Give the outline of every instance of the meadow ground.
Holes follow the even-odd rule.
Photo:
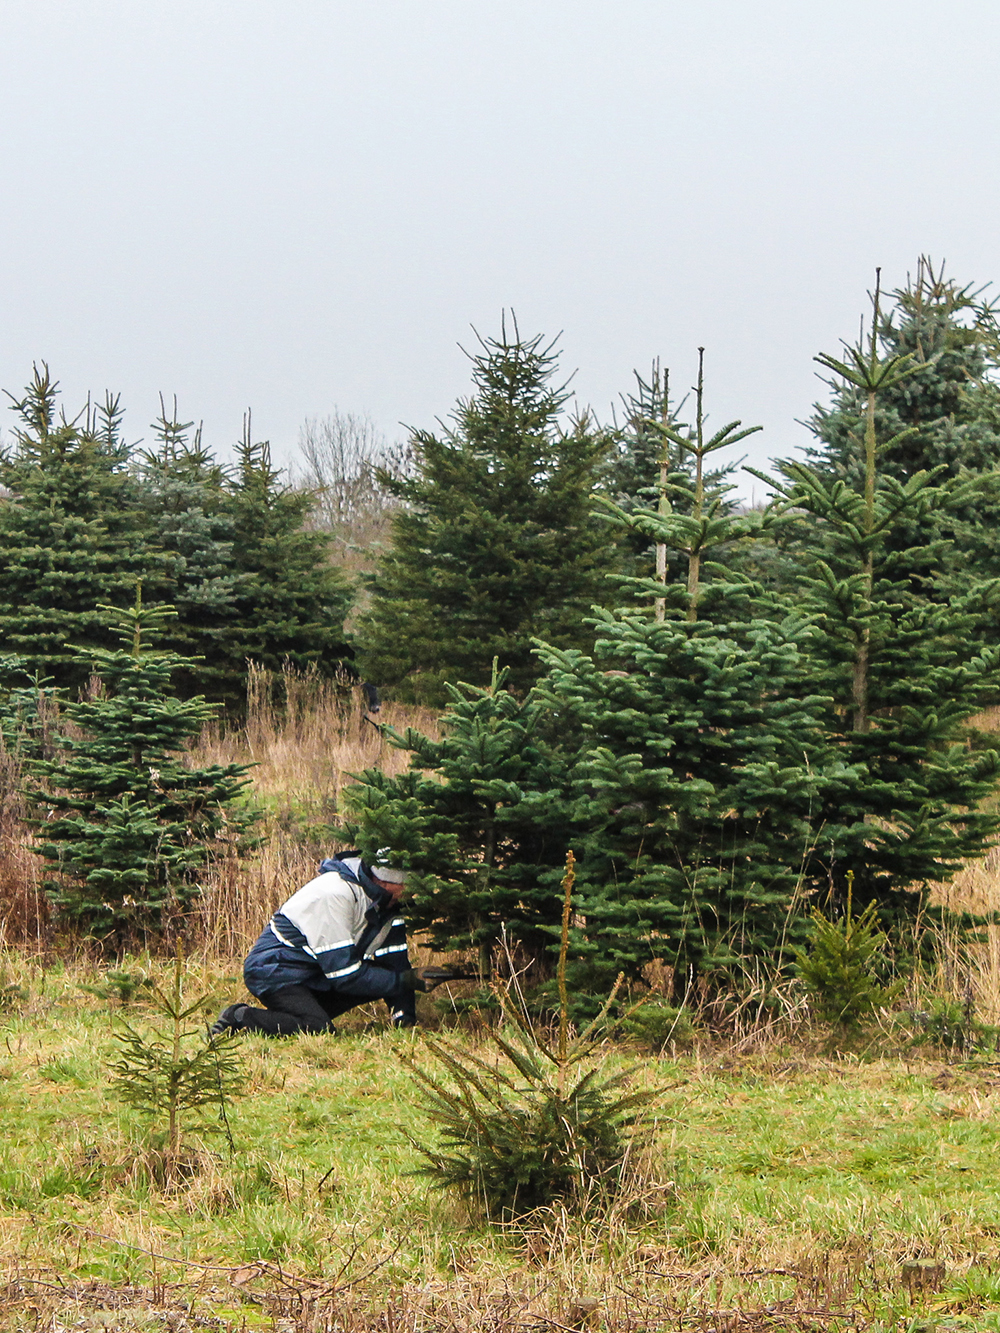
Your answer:
[[[552,1210],[512,1227],[492,1226],[414,1173],[421,1160],[412,1140],[433,1142],[434,1134],[402,1052],[421,1054],[420,1038],[386,1029],[377,1011],[362,1012],[338,1035],[273,1042],[247,1037],[241,1044],[248,1094],[226,1107],[233,1142],[192,1132],[190,1161],[172,1184],[158,1176],[152,1145],[159,1127],[122,1104],[107,1076],[124,1022],[146,1030],[155,1020],[144,990],[124,1004],[99,969],[6,958],[0,1093],[0,1244],[5,1272],[4,1327],[142,1328],[152,1324],[229,1328],[509,1329],[544,1326],[620,1330],[688,1328],[1000,1328],[1000,1063],[985,1057],[947,1064],[882,1035],[878,1050],[832,1055],[807,1038],[697,1042],[690,1052],[668,1058],[609,1045],[599,1056],[608,1066],[633,1065],[632,1086],[649,1089],[655,1139],[626,1197],[587,1223]],[[215,1003],[236,985],[212,965],[191,960],[187,986]],[[165,979],[169,965],[146,958],[116,970]],[[486,1036],[465,1032],[460,1039],[486,1054]],[[932,1290],[907,1291],[914,1274]]]
[[[851,1329],[865,1330],[1000,1329],[1000,1058],[987,1040],[975,1053],[930,1046],[910,1011],[932,994],[970,1005],[984,1024],[1000,1022],[1000,941],[992,927],[971,951],[943,940],[939,965],[859,1047],[839,1052],[790,1000],[765,1026],[738,1012],[723,1024],[704,1013],[687,1048],[658,1055],[622,1041],[606,1043],[597,1056],[610,1070],[629,1065],[632,1088],[647,1091],[654,1128],[623,1197],[586,1221],[554,1208],[510,1226],[493,1225],[418,1174],[420,1143],[435,1135],[404,1055],[431,1062],[419,1034],[393,1033],[375,1008],[341,1021],[339,1035],[270,1042],[247,1036],[239,1043],[248,1092],[226,1107],[231,1139],[191,1127],[183,1169],[165,1181],[156,1151],[162,1129],[122,1103],[108,1075],[125,1023],[147,1033],[157,1021],[143,977],[166,982],[170,960],[141,955],[108,964],[58,951],[31,910],[30,883],[10,910],[24,928],[0,958],[0,1328],[22,1330],[227,1330],[513,1333],[533,1329],[626,1333],[664,1330]],[[346,772],[374,762],[402,766],[403,758],[331,694],[325,719],[314,704],[281,722],[261,705],[239,745],[259,760],[256,797],[268,812],[268,839],[252,864],[221,865],[200,912],[197,948],[186,964],[189,995],[205,994],[206,1013],[240,994],[239,959],[267,913],[313,862]],[[489,1058],[489,1031],[459,1017],[438,994],[419,998],[425,1024],[452,1026],[456,1040]],[[965,872],[951,896],[995,907],[997,866],[990,860]],[[22,851],[7,828],[0,889]],[[236,742],[206,737],[205,750],[230,755]]]

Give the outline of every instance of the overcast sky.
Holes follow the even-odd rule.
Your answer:
[[[368,414],[391,439],[446,414],[470,384],[461,344],[498,329],[501,309],[514,307],[523,333],[561,334],[562,363],[580,398],[605,418],[635,369],[660,356],[678,387],[692,383],[698,344],[707,347],[708,407],[716,424],[734,417],[766,429],[752,440],[755,461],[790,452],[807,437],[795,422],[822,391],[811,357],[855,335],[877,264],[892,288],[926,251],[964,281],[999,279],[1000,4],[995,0],[836,0],[501,0],[0,0],[0,293],[0,387],[19,389],[36,359],[48,360],[72,408],[90,391],[121,390],[131,437],[148,436],[160,392],[177,395],[182,416],[205,420],[205,441],[221,452],[238,436],[245,407],[283,460],[292,456],[302,420],[338,409]]]

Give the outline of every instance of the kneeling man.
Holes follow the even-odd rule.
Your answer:
[[[294,893],[276,912],[249,953],[243,969],[246,988],[264,1004],[263,1010],[243,1003],[225,1007],[211,1031],[248,1030],[276,1036],[333,1031],[332,1020],[352,1008],[381,998],[388,1004],[393,1027],[415,1026],[415,990],[428,991],[447,977],[439,975],[444,969],[412,969],[409,964],[405,924],[397,909],[405,884],[405,871],[392,864],[392,854],[383,849],[370,867],[356,851],[340,852],[320,864],[320,874]]]

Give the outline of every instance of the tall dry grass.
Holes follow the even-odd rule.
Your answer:
[[[992,1025],[1000,1025],[1000,923],[989,920],[1000,913],[1000,846],[990,850],[984,858],[968,862],[950,881],[932,886],[931,901],[953,913],[971,913],[985,921],[972,940],[947,924],[937,931],[934,971],[926,979],[932,991],[972,1006],[980,1019]],[[971,719],[972,727],[989,735],[1000,732],[1000,707],[993,707]]]
[[[41,860],[32,851],[32,837],[27,822],[27,810],[23,790],[23,775],[20,760],[0,743],[0,949],[42,950],[50,933],[50,912],[42,888]]]
[[[402,731],[409,725],[436,736],[437,715],[428,710],[391,703],[383,706],[375,722],[366,715],[360,688],[339,680],[321,677],[317,672],[288,668],[279,675],[251,665],[248,681],[246,724],[237,730],[210,726],[190,753],[191,765],[214,763],[244,763],[254,765],[251,776],[255,795],[280,820],[283,814],[293,815],[298,823],[311,812],[324,819],[338,812],[340,793],[352,772],[375,766],[394,776],[407,768],[407,754],[385,743],[378,726],[386,724]]]
[[[277,675],[252,666],[249,673],[246,724],[237,729],[208,728],[190,754],[191,765],[239,763],[251,765],[252,798],[262,807],[261,845],[253,854],[242,858],[229,851],[211,866],[204,893],[193,905],[190,922],[203,951],[224,960],[242,957],[276,907],[316,871],[317,862],[332,852],[329,829],[338,826],[342,792],[352,774],[373,766],[394,776],[406,770],[409,754],[386,743],[379,728],[385,724],[402,731],[411,726],[436,737],[439,717],[429,710],[392,703],[383,706],[375,722],[367,715],[360,687],[290,668]]]
[[[967,863],[951,881],[933,887],[930,901],[952,913],[971,913],[984,922],[971,936],[946,922],[936,928],[934,968],[926,980],[932,991],[972,1006],[979,1018],[992,1025],[1000,1025],[1000,921],[991,920],[1000,913],[1000,848],[992,848],[983,859]]]

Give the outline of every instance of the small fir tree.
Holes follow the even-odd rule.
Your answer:
[[[580,1034],[571,1034],[567,967],[574,872],[573,853],[567,855],[557,979],[559,998],[556,1040],[548,1041],[535,1030],[517,985],[494,988],[512,1029],[490,1034],[502,1062],[492,1063],[451,1042],[429,1038],[425,1044],[441,1070],[431,1074],[412,1057],[405,1057],[417,1081],[431,1121],[440,1129],[441,1141],[432,1148],[416,1143],[426,1162],[421,1171],[438,1186],[453,1188],[492,1218],[510,1220],[534,1209],[559,1204],[579,1212],[614,1198],[626,1181],[629,1151],[649,1121],[650,1090],[623,1091],[629,1070],[609,1075],[595,1053],[621,978],[595,1019]]]
[[[849,1031],[856,1031],[880,1008],[890,1003],[901,991],[903,983],[900,979],[887,986],[878,976],[885,968],[888,937],[880,928],[874,902],[869,902],[859,915],[854,915],[851,892],[853,876],[847,872],[848,891],[845,911],[840,919],[832,919],[813,908],[810,935],[807,946],[796,950],[796,969],[809,995],[813,1009],[822,1021]]]
[[[111,1084],[120,1101],[152,1119],[165,1121],[158,1156],[165,1185],[174,1183],[182,1171],[185,1130],[195,1121],[203,1131],[222,1132],[233,1149],[226,1104],[246,1091],[247,1077],[234,1048],[240,1039],[235,1031],[207,1035],[203,1015],[212,997],[204,994],[192,1001],[185,993],[183,952],[178,948],[170,989],[152,986],[152,1000],[157,1011],[167,1022],[166,1029],[147,1034],[128,1024],[118,1036],[120,1053],[110,1066]],[[219,1125],[207,1123],[204,1116],[211,1110],[218,1114]]]
[[[59,713],[59,698],[51,678],[44,677],[37,671],[31,672],[25,659],[14,654],[0,656],[0,734],[4,748],[19,760],[50,756],[53,732],[57,724]]]
[[[122,647],[116,650],[76,650],[78,658],[98,675],[89,699],[65,705],[65,715],[79,734],[55,737],[58,759],[34,761],[35,801],[46,812],[36,820],[40,838],[38,849],[54,873],[44,885],[64,920],[85,927],[110,946],[119,947],[139,932],[160,929],[167,908],[180,908],[199,892],[201,874],[214,849],[243,837],[254,816],[233,807],[247,783],[244,765],[185,766],[181,752],[217,711],[200,696],[183,702],[169,693],[172,672],[191,665],[178,654],[151,646],[171,609],[143,607],[139,592],[130,611],[103,608],[118,627]]]
[[[606,526],[590,514],[599,467],[610,446],[608,437],[583,416],[563,429],[559,421],[568,394],[552,384],[557,356],[541,337],[521,339],[515,326],[513,336],[487,339],[472,359],[475,394],[457,406],[451,427],[439,436],[422,430],[413,434],[416,475],[399,480],[381,472],[380,479],[405,506],[393,517],[392,542],[371,585],[371,606],[358,635],[368,678],[396,686],[401,695],[440,705],[447,702],[446,682],[462,680],[483,688],[489,683],[494,657],[508,668],[511,687],[523,695],[539,672],[531,652],[532,635],[564,647],[588,641],[582,617],[594,601],[603,601],[612,552]]]

